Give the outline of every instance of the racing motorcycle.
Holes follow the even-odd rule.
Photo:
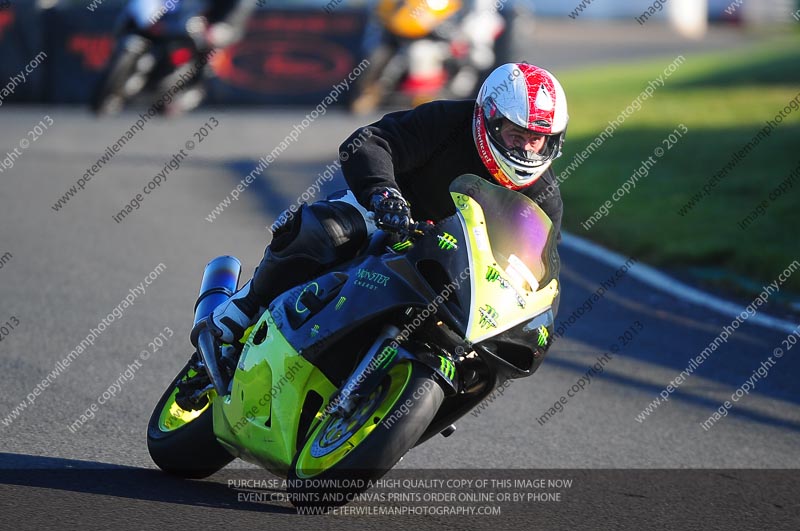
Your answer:
[[[479,81],[497,62],[495,55],[502,56],[508,55],[510,27],[513,19],[508,12],[494,13],[464,12],[461,0],[380,0],[376,6],[375,18],[365,36],[365,47],[370,66],[356,81],[351,93],[350,109],[355,113],[363,114],[373,111],[377,106],[393,98],[417,105],[438,97],[463,98],[473,96]],[[491,33],[492,45],[475,46],[468,36],[477,33]]]
[[[346,503],[391,469],[413,447],[440,433],[448,437],[455,429],[454,423],[509,379],[528,377],[538,368],[553,337],[554,312],[559,294],[559,262],[552,222],[530,198],[472,175],[462,175],[449,185],[455,213],[436,224],[415,223],[410,237],[392,244],[388,234],[378,229],[358,257],[278,296],[246,332],[241,349],[217,344],[206,326],[195,327],[197,350],[160,398],[149,421],[147,437],[150,456],[161,469],[187,478],[211,476],[237,456],[287,479],[287,495],[295,506],[334,506]],[[235,258],[223,255],[206,266],[194,321],[204,323],[212,309],[237,289],[240,264]]]
[[[163,3],[147,0],[131,0],[126,6],[117,25],[116,47],[96,86],[90,101],[91,110],[98,115],[112,115],[118,113],[132,100],[141,94],[146,94],[150,102],[160,114],[173,115],[190,110],[198,105],[206,95],[202,80],[211,53],[202,37],[206,24],[204,18],[194,10],[181,8],[178,1]]]

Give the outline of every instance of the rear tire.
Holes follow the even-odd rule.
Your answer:
[[[158,402],[149,420],[147,434],[147,442],[150,455],[156,465],[167,473],[187,478],[199,479],[212,475],[232,461],[234,457],[219,444],[213,431],[213,417],[212,406],[210,402],[198,413],[181,409],[174,401],[178,382],[188,375],[191,368],[188,363],[179,373]]]
[[[161,115],[172,117],[180,115],[192,110],[201,104],[206,95],[204,84],[205,68],[204,55],[195,50],[195,55],[191,61],[179,67],[159,81],[152,98],[152,104]],[[164,94],[171,94],[170,103],[166,103],[163,99]],[[191,74],[188,80],[184,77]],[[179,88],[178,81],[183,83]]]
[[[330,416],[315,428],[295,458],[288,476],[289,498],[296,507],[332,507],[347,504],[357,494],[366,490],[369,482],[381,478],[415,445],[436,414],[444,398],[444,391],[434,379],[432,369],[419,363],[404,361],[393,367],[375,393],[375,399],[368,398],[348,419],[340,419]],[[341,434],[342,427],[346,428],[345,437],[335,438],[336,433]]]

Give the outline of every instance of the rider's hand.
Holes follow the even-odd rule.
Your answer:
[[[372,195],[370,199],[370,210],[375,213],[375,222],[378,228],[390,232],[401,234],[406,234],[412,222],[410,209],[409,205],[398,190],[393,188],[383,188]]]

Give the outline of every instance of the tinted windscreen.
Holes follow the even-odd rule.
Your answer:
[[[462,175],[451,183],[450,191],[470,196],[481,205],[485,217],[488,236],[494,256],[503,267],[518,259],[529,269],[540,285],[544,284],[556,275],[557,261],[555,253],[555,236],[550,219],[531,199],[520,193],[492,184],[476,175]]]

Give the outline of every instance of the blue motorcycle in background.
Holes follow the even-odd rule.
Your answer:
[[[206,75],[206,67],[213,50],[207,38],[209,24],[203,14],[201,2],[186,0],[131,0],[122,13],[116,29],[117,41],[114,52],[95,89],[91,102],[92,111],[98,115],[111,115],[120,112],[127,104],[140,95],[161,114],[174,115],[193,109],[203,100],[205,93],[203,80]]]

